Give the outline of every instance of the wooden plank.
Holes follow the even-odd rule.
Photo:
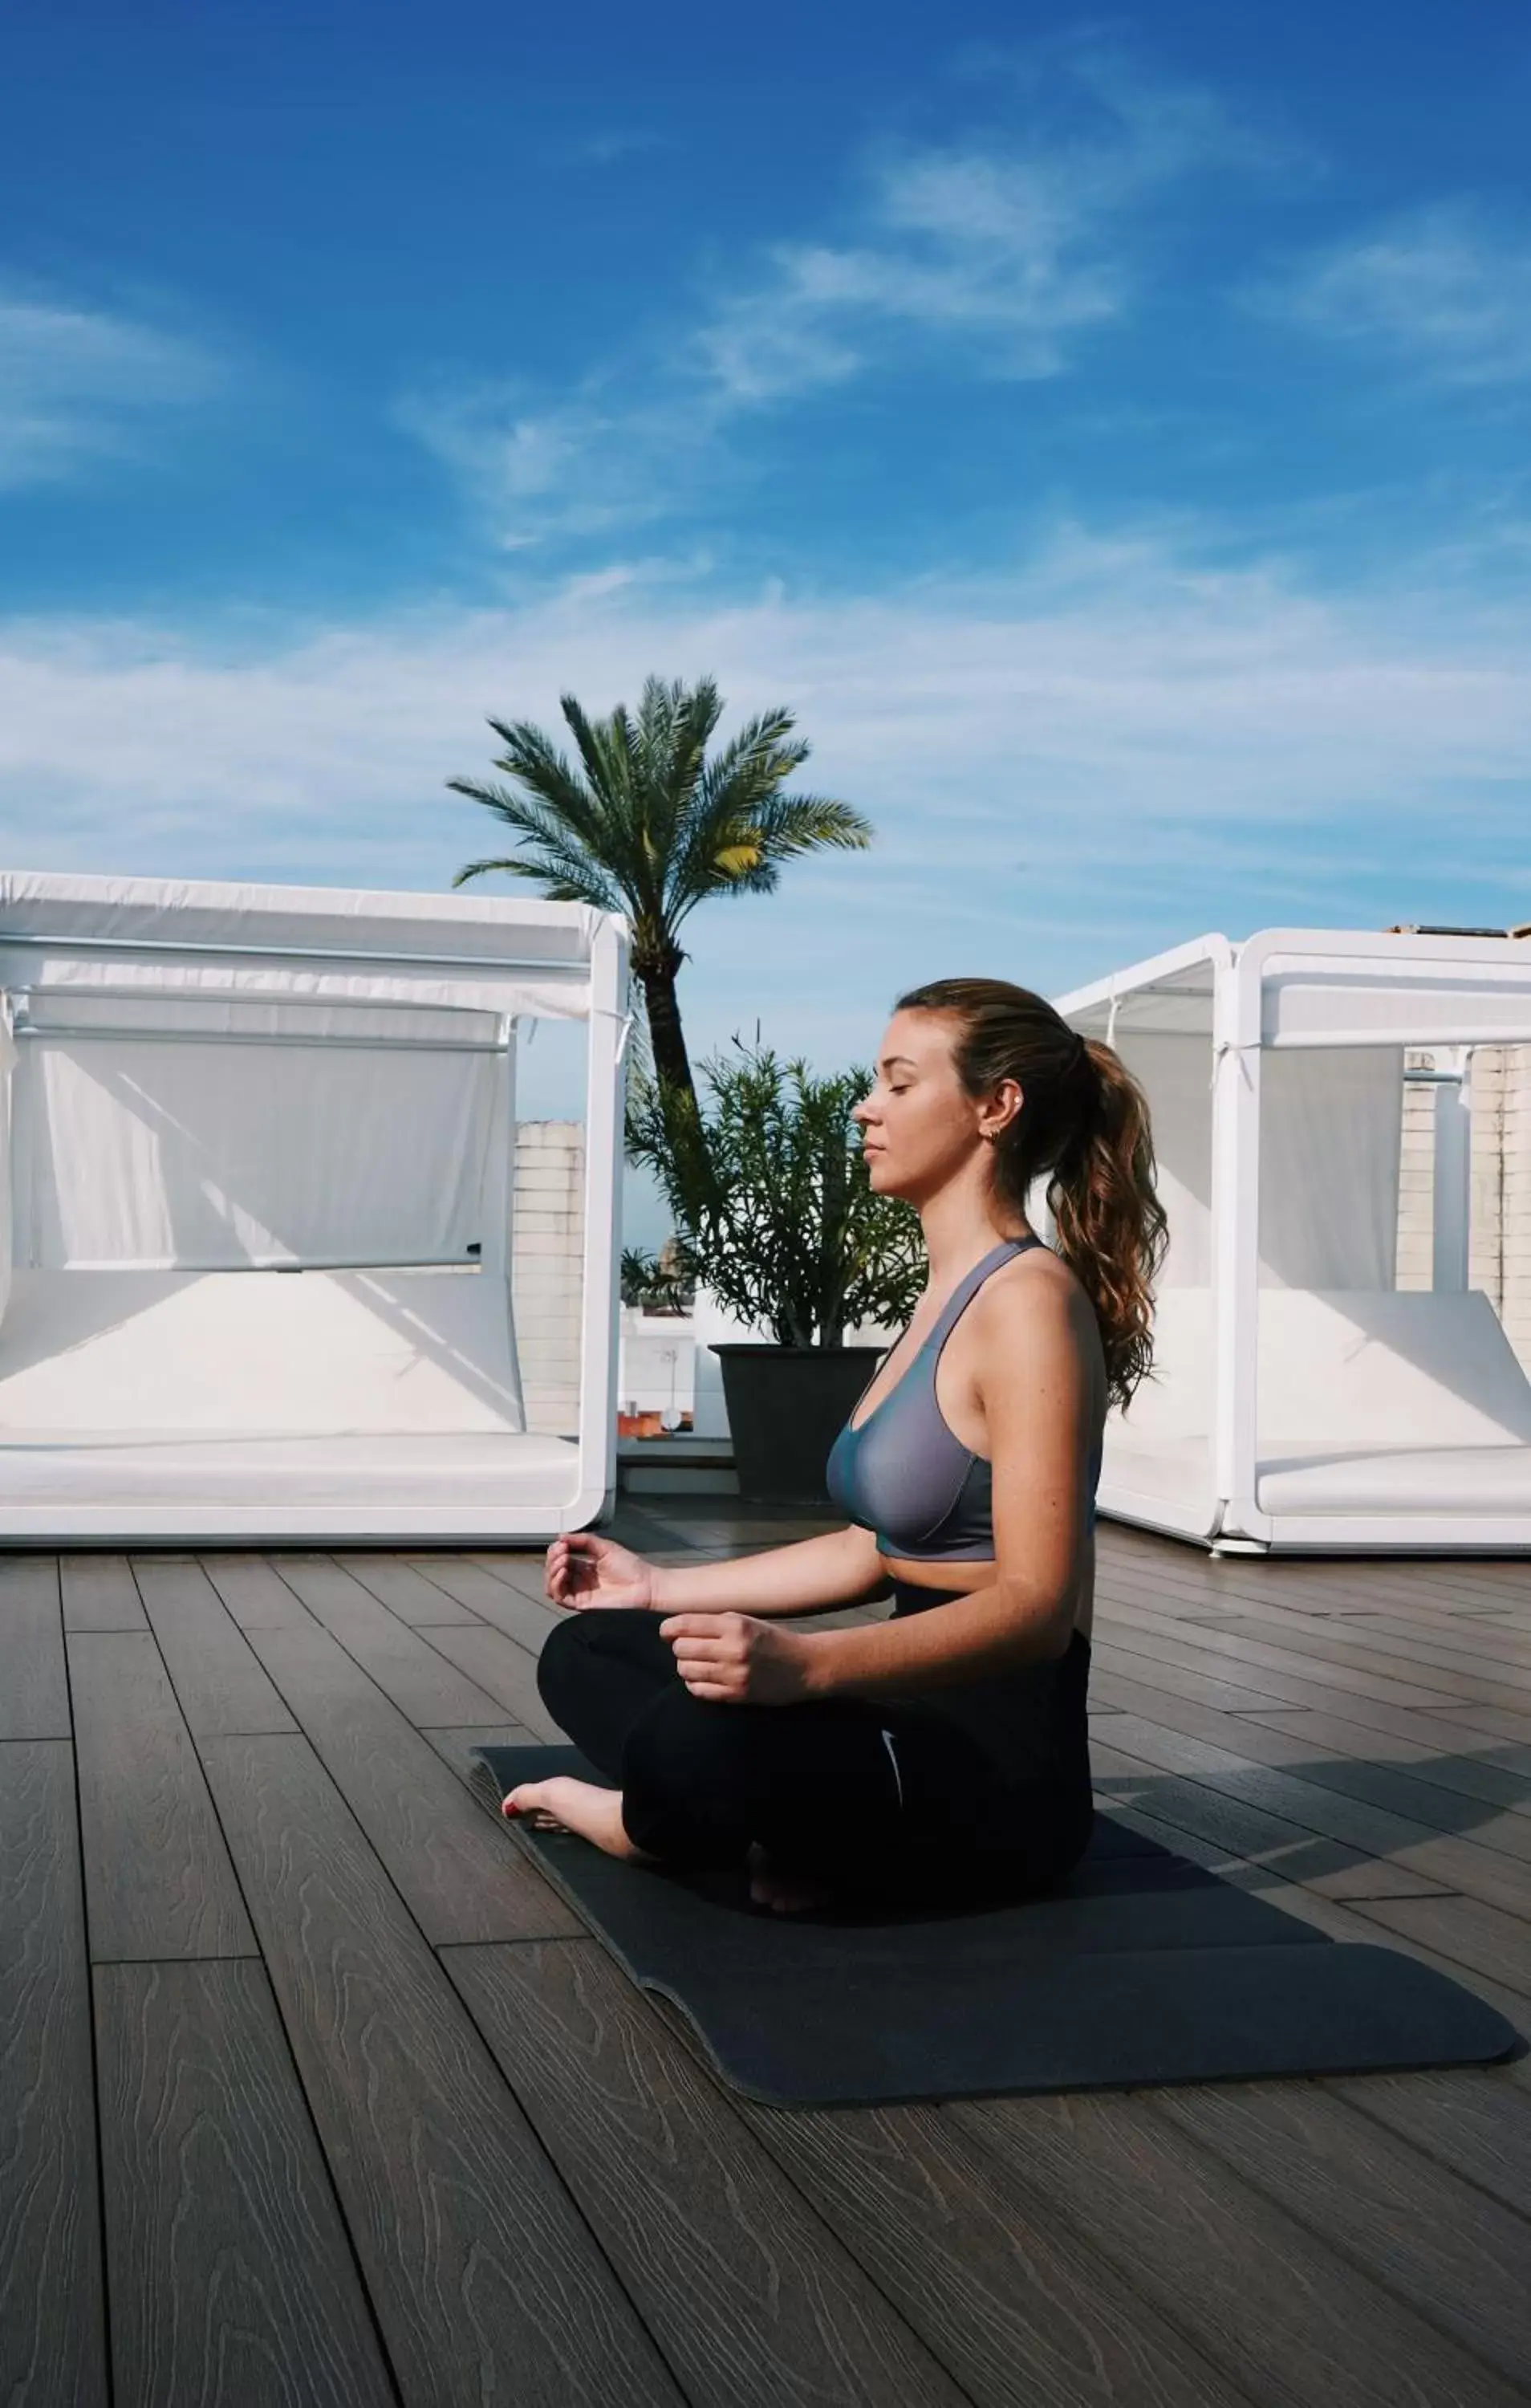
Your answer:
[[[1361,1585],[1368,1597],[1403,1599],[1437,1611],[1455,1612],[1463,1616],[1531,1610],[1531,1581],[1527,1580],[1524,1562],[1495,1564],[1482,1559],[1429,1557],[1367,1563],[1358,1568],[1364,1576]]]
[[[182,2401],[216,2408],[391,2408],[395,2396],[264,1971],[256,1961],[102,1966],[96,1975],[96,2022],[115,2392],[118,2408]]]
[[[336,1552],[332,1559],[399,1619],[410,1627],[429,1627],[436,1624],[475,1621],[478,1617],[396,1555],[370,1552]]]
[[[1440,1644],[1395,1639],[1385,1648],[1371,1636],[1372,1619],[1330,1623],[1322,1633],[1316,1624],[1301,1624],[1293,1616],[1242,1614],[1198,1621],[1194,1627],[1208,1640],[1234,1643],[1263,1635],[1295,1670],[1328,1684],[1337,1666],[1347,1668],[1344,1677],[1365,1693],[1400,1704],[1400,1686],[1409,1682],[1424,1684],[1419,1708],[1463,1727],[1498,1733],[1515,1741],[1531,1742],[1531,1667],[1474,1655],[1454,1634],[1444,1634]]]
[[[1175,1623],[1161,1615],[1155,1625],[1097,1596],[1093,1646],[1141,1659],[1134,1676],[1159,1685],[1164,1667],[1176,1667],[1205,1681],[1220,1681],[1257,1690],[1257,1703],[1246,1710],[1267,1713],[1281,1706],[1319,1706],[1369,1720],[1374,1713],[1421,1710],[1419,1699],[1407,1709],[1372,1697],[1359,1682],[1349,1691],[1338,1693],[1325,1677],[1308,1678],[1295,1660],[1256,1668],[1215,1651],[1228,1637],[1201,1624]],[[1223,1701],[1228,1711],[1246,1711],[1232,1698]],[[1433,1703],[1423,1706],[1425,1713],[1434,1711]]]
[[[72,1755],[66,1741],[14,1741],[0,1746],[0,2400],[32,2408],[105,2408],[107,2396],[107,2345],[99,2240],[99,2204],[88,1986]]]
[[[1531,1670],[1502,1662],[1474,1667],[1466,1649],[1452,1641],[1443,1643],[1406,1637],[1383,1645],[1367,1626],[1345,1623],[1342,1635],[1293,1627],[1289,1619],[1279,1622],[1269,1615],[1251,1614],[1224,1619],[1221,1627],[1300,1655],[1305,1662],[1315,1659],[1415,1683],[1472,1705],[1496,1703],[1496,1691],[1531,1692]]]
[[[1357,1909],[1369,1919],[1415,1939],[1443,1956],[1473,1968],[1525,1998],[1531,1998],[1531,1925],[1477,1899],[1451,1896],[1427,1898],[1381,1898],[1356,1901]]]
[[[1379,1636],[1449,1647],[1452,1658],[1491,1674],[1501,1663],[1531,1670],[1531,1634],[1519,1616],[1513,1622],[1488,1622],[1478,1616],[1465,1629],[1459,1617],[1450,1628],[1440,1620],[1429,1620],[1418,1613],[1401,1610],[1346,1618],[1346,1627],[1361,1629],[1366,1637]]]
[[[691,2061],[665,2036],[637,1993],[593,1942],[566,1945],[447,1950],[442,1962],[694,2408],[779,2408],[781,2401],[831,2400],[849,2408],[962,2408],[963,2395]]]
[[[1445,1614],[1443,1567],[1352,1559],[1342,1564],[1245,1559],[1208,1563],[1204,1574],[1187,1569],[1179,1554],[1171,1560],[1161,1551],[1125,1564],[1113,1554],[1104,1560],[1110,1578],[1120,1577],[1186,1613],[1237,1612],[1243,1607],[1325,1618],[1408,1602]],[[1509,1609],[1511,1594],[1503,1591],[1496,1596],[1466,1594],[1460,1601],[1467,1613]],[[1413,1570],[1437,1572],[1430,1588],[1405,1578]]]
[[[1474,1845],[1493,1849],[1531,1866],[1531,1813],[1498,1813],[1414,1777],[1410,1771],[1353,1754],[1329,1757],[1309,1735],[1309,1718],[1298,1713],[1290,1724],[1268,1725],[1256,1717],[1221,1714],[1106,1674],[1095,1685],[1127,1715],[1213,1744],[1237,1758],[1274,1768],[1308,1784],[1445,1835],[1470,1835]],[[1130,1735],[1122,1742],[1133,1753]],[[1337,1835],[1355,1839],[1352,1831]],[[1281,1800],[1270,1800],[1281,1812]],[[1385,1851],[1396,1858],[1396,1847]]]
[[[435,1942],[519,1940],[579,1932],[581,1924],[507,1832],[488,1824],[438,1756],[329,1634],[310,1623],[307,1629],[277,1629],[251,1634],[262,1660],[278,1681],[311,1743],[428,1939]]]
[[[200,1766],[155,1642],[148,1631],[73,1635],[67,1642],[78,1733],[77,1755],[92,1961],[253,1955],[256,1949]]]
[[[1366,1918],[1363,1901],[1348,1904],[1310,1886],[1286,1880],[1272,1865],[1252,1861],[1212,1841],[1136,1807],[1114,1804],[1110,1811],[1130,1828],[1295,1916],[1336,1940],[1348,1943],[1387,1946],[1411,1956],[1478,1996],[1503,2016],[1515,2031],[1531,2042],[1531,2000],[1500,1985],[1473,1967],[1443,1956],[1425,1943],[1401,1932],[1384,1929]],[[1518,2070],[1514,2061],[1495,2068],[1495,2080],[1512,2081]]]
[[[71,1728],[69,1694],[64,1650],[58,1566],[51,1555],[0,1556],[0,1741],[69,1738]]]
[[[1256,2401],[1272,2408],[1310,2408],[1319,2401],[1366,2408],[1505,2408],[1524,2397],[1519,2387],[1439,2332],[1406,2301],[1362,2274],[1282,2208],[1253,2191],[1215,2157],[1168,2122],[1145,2097],[1077,2095],[1057,2099],[996,2100],[946,2111],[1045,2198],[1059,2219],[1088,2235],[1122,2273]]]
[[[207,1742],[208,1771],[253,1913],[278,2001],[406,2408],[499,2401],[524,2408],[679,2407],[680,2394],[436,1959],[306,1740],[272,1737]]]
[[[1362,2270],[1531,2394],[1531,2231],[1520,2217],[1359,2115],[1342,2100],[1307,2083],[1203,2087],[1155,2094],[1153,2108]]]
[[[465,1558],[514,1587],[549,1612],[562,1612],[547,1596],[547,1549],[478,1549]]]
[[[482,1623],[475,1627],[445,1627],[432,1630],[431,1643],[475,1682],[479,1699],[496,1703],[522,1727],[545,1742],[561,1742],[566,1738],[543,1703],[537,1688],[536,1659],[517,1641]],[[429,1716],[431,1724],[487,1719],[480,1714]]]
[[[492,1720],[497,1700],[446,1662],[438,1649],[404,1625],[352,1578],[326,1557],[295,1555],[283,1558],[283,1575],[308,1611],[354,1658],[413,1725],[457,1725]]]
[[[1527,2219],[1531,2219],[1531,2096],[1490,2069],[1334,2080],[1324,2086],[1361,2113],[1390,2128],[1416,2151],[1427,2154]]]
[[[434,1556],[411,1558],[413,1566],[446,1595],[528,1649],[534,1656],[538,1653],[550,1631],[566,1617],[565,1612],[549,1602],[538,1601],[467,1557]]]
[[[258,1555],[236,1552],[222,1552],[202,1556],[202,1567],[236,1623],[244,1630],[303,1625],[311,1619],[302,1603],[273,1565]]]
[[[120,1555],[79,1553],[64,1555],[60,1559],[64,1629],[67,1632],[147,1628],[143,1608],[128,1558]]]
[[[1517,1745],[1531,1745],[1531,1715],[1518,1708],[1512,1711],[1484,1704],[1471,1704],[1452,1699],[1442,1708],[1442,1718],[1475,1732],[1499,1738]]]
[[[1175,1696],[1196,1700],[1225,1713],[1269,1713],[1283,1710],[1288,1701],[1280,1695],[1266,1692],[1253,1685],[1224,1680],[1213,1671],[1203,1672],[1160,1657],[1140,1644],[1136,1650],[1124,1641],[1109,1622],[1097,1625],[1092,1640],[1091,1690],[1095,1690],[1100,1673],[1109,1671]]]
[[[931,2106],[849,2110],[773,2110],[740,2099],[737,2111],[980,2408],[1203,2408],[1250,2398],[1126,2283],[1086,2236],[1060,2222],[1047,2201],[940,2110]]]
[[[1167,1771],[1101,1739],[1092,1739],[1091,1756],[1101,1804],[1112,1813],[1128,1804],[1204,1838],[1249,1862],[1274,1862],[1290,1879],[1337,1899],[1415,1897],[1438,1894],[1440,1885],[1406,1868],[1397,1867],[1232,1796],[1229,1792]]]
[[[1527,1819],[1531,1811],[1531,1752],[1512,1748],[1497,1749],[1486,1739],[1460,1747],[1467,1734],[1448,1735],[1443,1746],[1439,1727],[1422,1717],[1414,1731],[1379,1733],[1342,1717],[1312,1709],[1294,1709],[1240,1718],[1267,1730],[1298,1730],[1311,1745],[1372,1763],[1401,1766],[1418,1783],[1447,1790]]]
[[[196,1737],[293,1730],[297,1727],[201,1566],[191,1564],[139,1564],[137,1577],[145,1607],[189,1728]]]
[[[1338,1692],[1385,1704],[1418,1709],[1456,1719],[1485,1713],[1488,1709],[1447,1697],[1439,1690],[1320,1657],[1304,1655],[1237,1634],[1196,1626],[1192,1644],[1189,1627],[1146,1608],[1108,1601],[1101,1619],[1109,1625],[1113,1643],[1184,1663],[1196,1670],[1241,1668],[1237,1677],[1248,1677],[1257,1671],[1268,1675],[1262,1684],[1273,1697],[1284,1695],[1298,1704],[1310,1702],[1314,1689]],[[1531,1721],[1510,1736],[1531,1739]],[[1206,1664],[1208,1655],[1222,1658],[1220,1668]]]
[[[1531,1914],[1531,1869],[1509,1856],[1449,1835],[1290,1773],[1235,1756],[1229,1749],[1124,1713],[1111,1727],[1110,1744],[1128,1756],[1269,1813],[1396,1869],[1419,1875],[1424,1885],[1458,1890],[1517,1914]]]

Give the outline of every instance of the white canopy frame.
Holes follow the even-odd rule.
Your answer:
[[[1188,1204],[1180,1243],[1206,1247],[1193,1278],[1209,1290],[1209,1443],[1200,1489],[1131,1444],[1129,1426],[1112,1414],[1099,1499],[1102,1512],[1227,1550],[1505,1552],[1531,1549],[1531,1392],[1486,1301],[1467,1296],[1470,1157],[1466,1080],[1474,1046],[1531,1044],[1531,950],[1509,939],[1273,928],[1237,945],[1213,933],[1059,997],[1057,1009],[1080,1032],[1120,1044],[1131,1066],[1133,1039],[1174,1036],[1204,1041],[1210,1108],[1209,1197],[1204,1229]],[[1346,1364],[1370,1355],[1385,1376],[1389,1333],[1403,1310],[1416,1332],[1430,1312],[1462,1321],[1481,1358],[1475,1399],[1454,1392],[1449,1363],[1437,1394],[1469,1432],[1433,1451],[1428,1440],[1375,1450],[1393,1458],[1397,1495],[1383,1495],[1388,1478],[1365,1477],[1367,1432],[1357,1428],[1352,1448],[1314,1427],[1309,1462],[1282,1469],[1261,1445],[1262,1317],[1298,1319],[1309,1339],[1324,1343],[1323,1311],[1345,1297],[1281,1297],[1262,1272],[1262,1120],[1275,1059],[1295,1053],[1363,1066],[1382,1048],[1400,1065],[1404,1048],[1431,1051],[1438,1082],[1434,1294],[1382,1298],[1371,1330],[1352,1329]],[[1172,1413],[1184,1366],[1169,1364],[1164,1380]],[[1171,1193],[1171,1254],[1178,1217]]]
[[[585,905],[502,898],[0,873],[0,1544],[537,1542],[608,1516],[615,1501],[621,1142],[629,992],[627,924]],[[42,1133],[13,1109],[17,1065],[92,1063],[143,1047],[190,1049],[217,1062],[268,1065],[279,1086],[282,1062],[379,1059],[428,1096],[436,1069],[473,1082],[477,1246],[433,1254],[409,1241],[292,1252],[216,1230],[215,1255],[36,1253],[28,1154]],[[525,1431],[509,1306],[516,1033],[543,1016],[587,1024],[579,1431],[563,1439]],[[315,1394],[324,1396],[332,1350],[360,1345],[336,1427],[209,1430],[196,1315],[210,1297],[254,1358],[308,1330]],[[85,1433],[29,1427],[28,1400],[63,1395],[80,1333],[57,1323],[59,1296],[101,1295],[110,1308],[96,1348],[119,1420]],[[134,1341],[196,1367],[179,1431],[142,1425],[157,1365],[134,1360]],[[24,1360],[19,1380],[7,1378],[6,1312],[14,1278]],[[501,1314],[494,1369],[484,1372],[480,1324],[486,1307]],[[423,1397],[433,1412],[389,1423],[394,1401]],[[42,1075],[21,1082],[38,1119]],[[305,1282],[259,1277],[301,1268]],[[458,1430],[452,1397],[467,1400]]]

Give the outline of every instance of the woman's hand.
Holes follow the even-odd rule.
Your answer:
[[[551,1601],[570,1609],[654,1608],[658,1605],[659,1570],[643,1557],[591,1531],[567,1533],[553,1541],[546,1553],[545,1590]]]
[[[810,1672],[813,1661],[813,1635],[784,1630],[769,1621],[734,1612],[669,1614],[660,1625],[660,1635],[671,1644],[678,1672],[694,1697],[713,1702],[778,1705],[800,1701],[811,1694]]]

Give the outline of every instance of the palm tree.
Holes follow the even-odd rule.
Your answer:
[[[709,760],[706,750],[725,707],[712,679],[692,687],[650,677],[635,721],[623,705],[594,723],[569,693],[561,697],[562,712],[578,748],[579,767],[574,767],[544,731],[529,722],[488,723],[506,749],[494,765],[514,783],[451,778],[449,788],[486,806],[522,839],[519,853],[471,862],[456,873],[454,887],[495,870],[539,881],[549,898],[582,901],[625,913],[631,929],[631,968],[641,989],[659,1091],[689,1127],[700,1125],[675,988],[684,953],[677,931],[697,904],[713,896],[774,892],[782,861],[818,849],[866,849],[873,834],[868,821],[845,803],[781,790],[809,754],[808,743],[794,737],[794,716],[780,708],[755,716]]]

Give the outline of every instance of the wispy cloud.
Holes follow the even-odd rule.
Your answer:
[[[856,380],[943,370],[1033,381],[1066,374],[1089,338],[1138,307],[1162,265],[1150,256],[1149,232],[1161,203],[1199,177],[1268,171],[1279,154],[1207,92],[1154,79],[1123,53],[1096,40],[1009,58],[998,124],[945,144],[884,145],[852,165],[821,237],[757,246],[715,267],[691,325],[657,324],[621,359],[597,361],[578,391],[540,399],[528,389],[411,395],[399,415],[466,483],[496,525],[516,542],[654,518],[695,499],[739,453],[743,421]]]
[[[577,144],[573,155],[581,162],[599,166],[614,165],[633,157],[665,148],[664,138],[656,131],[630,127],[594,134]]]
[[[0,285],[0,488],[66,478],[100,456],[119,456],[152,447],[154,424],[166,413],[201,403],[215,392],[222,377],[219,363],[201,343],[139,317]]]
[[[835,604],[775,594],[731,605],[639,576],[586,580],[495,610],[437,609],[244,649],[169,628],[37,623],[0,642],[0,817],[19,865],[437,888],[483,846],[482,816],[442,783],[487,764],[489,711],[556,722],[558,692],[571,686],[595,710],[636,695],[646,673],[717,675],[736,714],[788,700],[815,746],[812,782],[868,809],[880,834],[868,856],[801,866],[776,903],[699,914],[690,984],[703,1039],[727,1031],[746,997],[785,1041],[817,1010],[890,994],[918,968],[987,963],[1057,987],[1213,922],[1515,918],[1531,868],[1531,690],[1523,672],[1531,624],[1524,600],[1477,601],[1462,566],[1419,558],[1370,591],[1326,595],[1275,561],[1230,570],[1188,529],[1064,527],[1008,577],[911,587]]]
[[[456,388],[443,382],[401,399],[393,413],[397,423],[424,443],[456,476],[502,548],[513,551],[556,537],[595,537],[660,519],[694,495],[715,453],[723,416],[709,395],[653,391],[645,400],[619,396],[614,377],[597,374],[581,390],[541,408],[526,389],[500,384]]]
[[[1238,122],[1214,93],[1152,78],[1120,50],[1090,41],[1010,55],[1001,62],[1019,94],[1007,130],[951,145],[890,150],[865,166],[844,241],[776,246],[760,272],[703,327],[698,341],[719,385],[741,403],[778,398],[884,366],[898,357],[900,336],[959,342],[963,363],[1006,378],[1038,379],[1064,373],[1085,332],[1123,315],[1139,296],[1147,277],[1139,240],[1145,218],[1171,189],[1203,174],[1271,166],[1276,150]]]
[[[1457,386],[1489,387],[1531,383],[1531,229],[1496,222],[1480,206],[1444,202],[1407,214],[1320,252],[1249,295],[1253,307],[1304,330],[1413,367],[1433,380]]]

